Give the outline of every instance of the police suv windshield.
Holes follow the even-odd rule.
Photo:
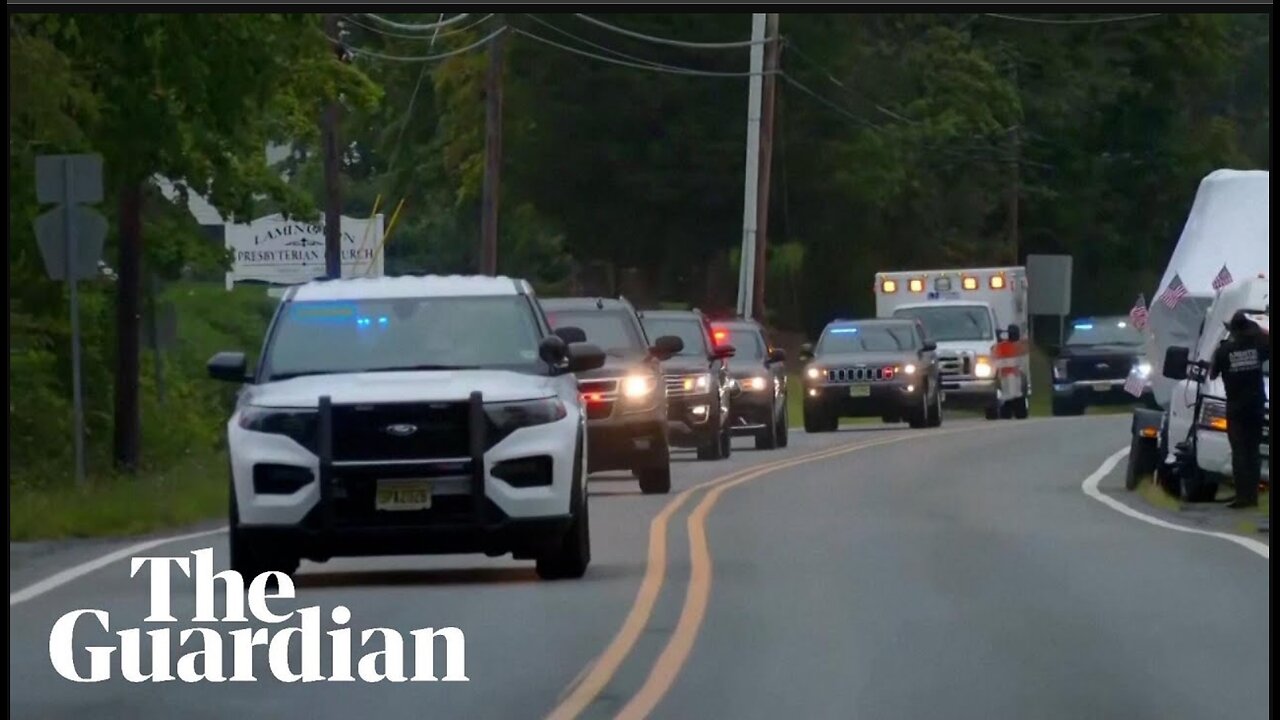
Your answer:
[[[647,345],[630,313],[620,310],[569,310],[548,312],[548,319],[553,328],[574,327],[582,329],[586,336],[586,341],[596,345],[608,354],[615,355],[633,354],[647,349]]]
[[[916,336],[911,326],[906,324],[866,323],[868,324],[843,324],[828,328],[819,341],[816,350],[817,354],[828,354],[874,352],[903,352],[918,349]]]
[[[279,380],[302,375],[423,369],[495,368],[534,371],[539,367],[538,345],[541,337],[533,311],[523,296],[447,297],[291,302],[284,306],[277,319],[264,355],[264,380]]]
[[[918,318],[924,326],[927,337],[936,342],[979,340],[993,340],[993,331],[988,308],[980,305],[950,305],[946,306],[902,308],[895,311],[892,316],[900,318]]]
[[[642,323],[648,336],[655,339],[665,336],[675,336],[680,338],[683,342],[684,347],[678,355],[693,357],[706,356],[708,353],[702,324],[696,318],[642,318]]]
[[[717,332],[727,333],[723,340],[716,341],[731,345],[735,348],[735,360],[751,362],[764,362],[766,355],[765,344],[759,333],[754,328],[726,326],[722,328],[717,328]]]
[[[1128,318],[1118,317],[1106,317],[1075,321],[1066,339],[1066,346],[1131,345],[1140,347],[1143,343],[1142,333],[1134,328]]]

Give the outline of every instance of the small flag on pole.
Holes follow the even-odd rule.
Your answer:
[[[1135,329],[1140,330],[1144,330],[1147,324],[1148,314],[1144,296],[1140,293],[1134,305],[1129,312],[1129,317]]]
[[[1224,265],[1212,282],[1212,288],[1216,291],[1221,289],[1232,283],[1233,279],[1225,264]]]
[[[1188,295],[1188,290],[1179,275],[1175,274],[1169,285],[1159,297],[1159,301],[1166,306],[1171,309],[1175,308],[1181,300]]]
[[[1145,380],[1137,373],[1135,372],[1130,374],[1124,385],[1124,390],[1135,397],[1141,397],[1145,388]]]

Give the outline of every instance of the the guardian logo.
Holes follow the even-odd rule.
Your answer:
[[[188,627],[175,634],[169,627],[112,631],[110,614],[100,609],[81,609],[64,614],[54,625],[49,636],[49,657],[54,669],[67,680],[90,683],[109,681],[116,672],[128,682],[257,682],[255,669],[255,648],[264,647],[269,673],[281,682],[430,682],[440,680],[466,683],[464,633],[455,627],[411,631],[413,675],[405,676],[405,639],[394,629],[375,627],[360,632],[361,655],[353,668],[353,642],[350,609],[336,605],[328,615],[336,628],[322,633],[319,605],[278,614],[267,603],[294,599],[293,581],[283,573],[269,572],[252,579],[247,590],[240,574],[230,570],[214,574],[212,549],[205,548],[194,553],[195,611],[189,622],[216,627]],[[191,579],[191,557],[140,557],[132,559],[130,578],[146,567],[150,578],[150,612],[143,622],[163,625],[179,621],[171,613],[171,570],[175,567]],[[437,637],[444,642],[445,676],[436,677],[433,660]],[[215,581],[225,584],[224,615],[215,614]],[[225,630],[216,626],[253,622],[279,627],[247,627]],[[75,658],[82,650],[88,652],[88,669],[77,668]],[[90,644],[94,636],[109,637],[112,644]],[[322,671],[322,659],[327,652],[327,674]],[[271,593],[268,586],[273,577],[277,585]],[[231,659],[229,675],[224,662]]]

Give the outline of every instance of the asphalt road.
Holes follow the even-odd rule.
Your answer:
[[[143,626],[149,588],[120,561],[11,608],[11,718],[60,718],[481,718],[606,717],[723,718],[1263,718],[1269,716],[1269,561],[1228,542],[1156,528],[1118,513],[1081,493],[1081,481],[1124,442],[1125,418],[949,422],[935,432],[871,426],[816,437],[793,431],[791,448],[762,454],[742,443],[727,462],[676,461],[673,495],[646,498],[629,478],[592,480],[593,564],[582,581],[538,582],[528,563],[472,557],[346,559],[302,566],[295,606],[350,607],[353,628],[389,627],[401,631],[454,625],[465,631],[468,683],[280,683],[271,678],[261,649],[257,683],[72,684],[56,676],[48,660],[48,634],[56,618],[73,609],[96,607],[111,612],[112,630]],[[87,551],[79,546],[11,556],[11,590],[84,559]],[[225,561],[225,534],[161,547],[148,553],[176,555],[209,546]],[[173,582],[175,616],[193,615],[192,583]],[[1101,487],[1116,488],[1120,467]]]

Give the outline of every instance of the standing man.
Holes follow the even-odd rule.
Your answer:
[[[1222,376],[1226,394],[1227,431],[1232,453],[1232,465],[1236,494],[1235,500],[1227,506],[1236,509],[1257,508],[1260,477],[1260,448],[1266,401],[1263,366],[1270,358],[1269,334],[1248,318],[1244,311],[1236,311],[1228,325],[1229,335],[1217,346],[1210,368],[1210,379]]]

